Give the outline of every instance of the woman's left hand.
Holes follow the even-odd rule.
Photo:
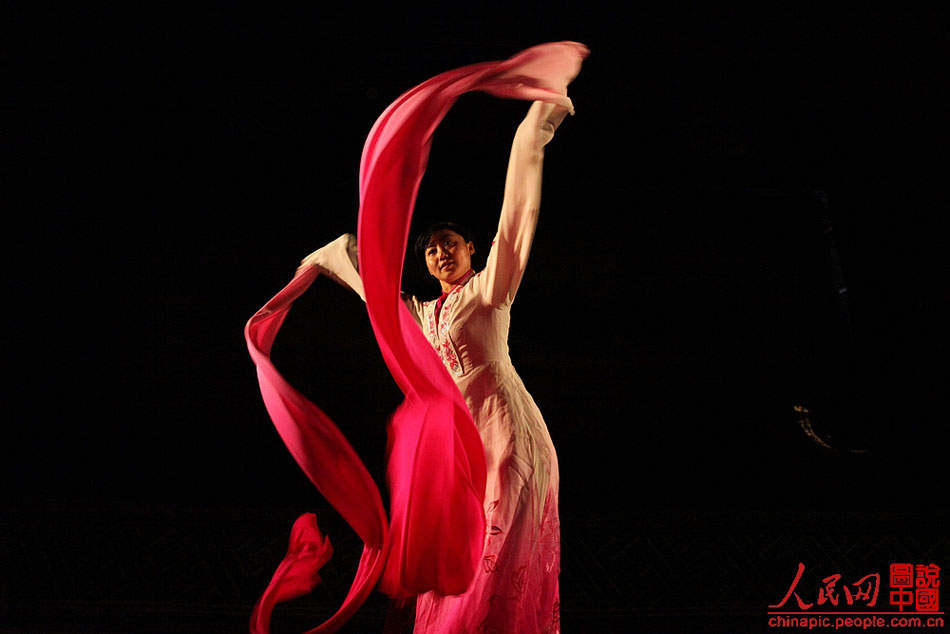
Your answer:
[[[531,121],[533,126],[537,131],[537,142],[539,146],[543,146],[550,142],[553,137],[556,130],[569,112],[569,109],[563,106],[546,102],[537,101],[532,104],[525,121]]]

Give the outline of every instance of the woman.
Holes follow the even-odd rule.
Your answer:
[[[510,156],[500,223],[484,269],[476,274],[470,266],[475,244],[454,224],[435,225],[416,241],[417,253],[422,255],[429,273],[439,282],[443,294],[435,301],[421,301],[408,295],[402,298],[463,395],[483,441],[488,467],[485,497],[486,533],[481,569],[465,594],[445,597],[431,591],[417,598],[415,632],[559,632],[558,574],[559,570],[558,463],[551,439],[540,412],[510,362],[507,343],[511,307],[524,273],[538,216],[544,148],[567,113],[566,107],[535,101],[516,132]],[[346,235],[303,259],[299,273],[312,265],[364,296],[357,268],[355,237]]]

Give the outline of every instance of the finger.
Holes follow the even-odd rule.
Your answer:
[[[547,120],[553,127],[556,130],[569,113],[568,109],[561,106],[557,106],[555,110],[549,115]]]

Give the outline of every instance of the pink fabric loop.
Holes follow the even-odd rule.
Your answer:
[[[356,611],[369,595],[383,570],[388,525],[379,490],[366,468],[338,428],[326,414],[292,387],[279,373],[271,361],[270,354],[274,340],[293,303],[319,276],[317,268],[309,268],[296,277],[248,321],[245,336],[251,357],[256,365],[262,396],[268,412],[286,446],[310,480],[364,542],[364,549],[357,573],[346,600],[334,616],[311,632],[333,632],[343,625]],[[301,539],[306,535],[319,536],[314,515],[311,528],[304,529],[302,516],[295,525],[288,553],[255,609],[250,631],[254,634],[268,634],[269,620],[274,604],[310,591],[319,581],[317,571],[329,558],[332,551],[327,540],[324,556],[301,557]],[[306,589],[302,579],[312,579],[313,583]]]
[[[288,551],[267,588],[252,612],[250,632],[267,632],[271,614],[276,603],[283,602],[308,593],[321,582],[317,571],[332,557],[332,548],[329,541],[319,530],[314,513],[305,513],[297,519],[292,529]]]
[[[334,617],[310,632],[334,632],[357,610],[376,583],[390,596],[407,596],[434,590],[442,594],[460,594],[468,588],[480,564],[485,535],[484,495],[486,479],[485,449],[466,405],[444,366],[401,301],[399,290],[413,207],[428,158],[432,133],[459,96],[476,89],[501,97],[548,101],[573,109],[565,88],[578,72],[588,49],[574,42],[546,43],[526,50],[505,61],[476,64],[443,73],[408,91],[385,110],[373,127],[364,147],[360,170],[360,206],[358,230],[361,275],[370,320],[386,364],[406,398],[390,420],[387,459],[391,528],[388,523],[379,492],[369,473],[333,421],[283,379],[270,360],[271,346],[292,304],[320,274],[316,268],[307,268],[250,319],[244,332],[257,371],[264,403],[279,433],[303,471],[364,542],[364,553],[348,596]],[[319,581],[316,570],[327,560],[322,556],[300,557],[292,540],[291,548],[256,610],[251,632],[266,634],[272,606]]]

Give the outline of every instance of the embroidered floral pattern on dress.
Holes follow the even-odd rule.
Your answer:
[[[553,610],[552,620],[550,628],[546,631],[552,634],[558,634],[560,631],[560,616],[559,612],[560,604],[559,599],[555,599]]]
[[[543,562],[545,570],[549,573],[556,568],[559,574],[560,570],[560,528],[559,519],[548,516],[542,521],[540,539],[541,543],[548,544],[544,551],[545,555]]]
[[[436,302],[426,302],[425,307],[428,337],[446,368],[455,376],[461,376],[462,368],[453,345],[447,335],[447,327],[441,327],[447,323],[448,316],[444,305],[441,311],[440,328],[436,324]],[[440,336],[441,332],[445,332],[445,336]]]
[[[454,375],[459,376],[462,374],[462,369],[454,348],[448,340],[444,340],[439,346],[438,351],[446,368]]]
[[[464,287],[465,283],[473,277],[471,271],[463,280],[450,291],[443,301],[439,313],[438,322],[436,318],[436,308],[437,302],[427,302],[425,306],[428,338],[435,348],[446,368],[455,376],[462,376],[463,368],[453,344],[449,336],[449,330],[452,319],[452,309],[456,305],[458,295]]]
[[[488,507],[485,514],[486,522],[485,550],[487,551],[492,542],[492,537],[503,533],[503,531],[497,526],[492,523],[492,516],[500,501],[501,500],[494,500]]]
[[[524,593],[527,587],[528,581],[528,565],[524,564],[517,569],[513,582],[513,586],[519,595]]]

